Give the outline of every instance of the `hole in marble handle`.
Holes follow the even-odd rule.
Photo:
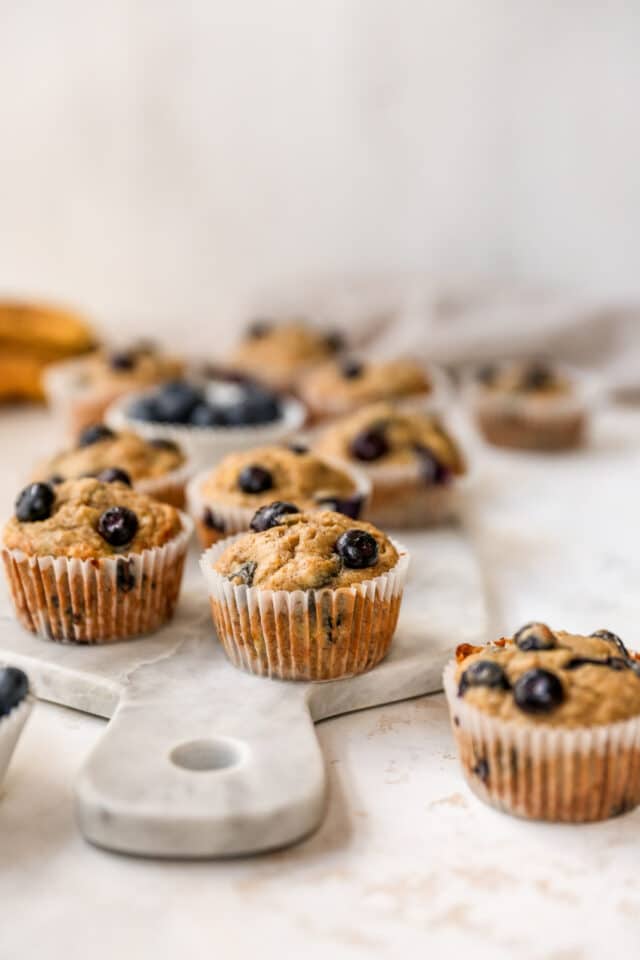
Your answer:
[[[216,738],[188,741],[177,746],[170,752],[170,759],[175,766],[192,771],[215,771],[228,769],[236,766],[241,763],[247,751],[242,743],[228,739]]]

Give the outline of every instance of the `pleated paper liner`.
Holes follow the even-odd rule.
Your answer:
[[[202,492],[202,485],[210,476],[212,470],[208,469],[196,474],[187,486],[187,507],[196,525],[196,531],[201,544],[205,549],[217,542],[234,534],[248,530],[258,506],[245,507],[222,503],[207,498]],[[356,519],[368,519],[369,500],[371,493],[371,483],[366,473],[338,459],[323,456],[319,458],[346,474],[352,479],[355,487],[354,493],[348,496],[360,497],[361,502]],[[318,504],[316,510],[329,509],[326,505]],[[281,499],[275,490],[273,500]]]
[[[441,525],[460,519],[464,511],[471,479],[469,473],[460,476],[455,475],[445,484],[428,483],[421,472],[419,461],[410,464],[390,466],[373,464],[363,469],[373,485],[366,519],[383,530],[392,529],[416,529]]]
[[[456,662],[450,662],[444,670],[444,684],[460,761],[465,778],[473,792],[483,801],[503,811],[520,817],[545,821],[578,823],[603,820],[634,808],[640,803],[640,716],[616,723],[580,728],[560,728],[539,724],[506,722],[482,712],[459,697],[455,678]]]
[[[410,556],[402,545],[393,541],[400,558],[396,566],[383,575],[349,587],[303,591],[275,591],[233,584],[213,569],[213,565],[225,549],[239,537],[231,537],[206,550],[201,559],[201,566],[208,588],[213,619],[218,637],[232,665],[251,673],[286,680],[306,680],[319,681],[344,678],[365,672],[376,666],[388,652],[396,627]]]
[[[2,555],[11,596],[18,620],[26,628],[44,638],[61,642],[104,643],[128,639],[156,630],[172,618],[178,599],[188,544],[193,528],[191,518],[181,513],[182,531],[163,546],[116,557],[98,557],[86,560],[47,556],[29,556],[21,551],[3,547]]]
[[[166,439],[174,442],[192,458],[196,470],[215,465],[227,453],[280,442],[295,434],[303,426],[306,416],[306,410],[300,402],[291,397],[282,398],[282,416],[277,420],[265,424],[234,427],[205,427],[145,421],[127,416],[127,408],[138,398],[153,392],[148,390],[129,394],[111,405],[105,414],[105,422],[114,430],[127,429],[147,439]]]

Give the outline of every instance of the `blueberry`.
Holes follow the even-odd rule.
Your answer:
[[[374,537],[366,531],[357,529],[352,529],[341,534],[336,543],[335,549],[346,567],[354,569],[362,569],[375,566],[378,559],[378,544]]]
[[[218,427],[224,425],[224,417],[219,408],[215,407],[208,403],[204,402],[197,404],[192,411],[190,417],[190,423],[195,426],[202,427]]]
[[[485,385],[490,386],[495,382],[498,374],[498,368],[493,364],[485,364],[476,371],[476,379]]]
[[[169,382],[163,385],[155,396],[155,402],[158,419],[164,422],[173,423],[187,423],[194,409],[203,399],[201,390],[186,381],[177,380]]]
[[[327,347],[332,353],[337,353],[345,348],[345,339],[340,331],[334,330],[336,331],[331,331],[326,335],[325,340]]]
[[[117,562],[116,573],[116,585],[118,590],[123,593],[127,593],[134,589],[136,583],[134,571],[134,565],[131,559],[127,560],[123,558],[119,558]]]
[[[131,542],[134,538],[138,529],[138,520],[136,514],[127,507],[119,506],[113,506],[104,511],[99,517],[97,529],[99,534],[106,542],[115,547],[121,547]]]
[[[53,486],[64,482],[65,479],[63,475],[59,473],[54,473],[48,477],[46,483]]]
[[[574,670],[586,665],[604,666],[617,671],[629,669],[631,665],[627,660],[620,657],[608,657],[603,660],[585,657],[573,657],[562,667],[567,670]]]
[[[205,526],[210,529],[219,532],[224,532],[225,528],[224,522],[218,520],[214,515],[210,508],[205,508],[202,515],[202,521]]]
[[[0,669],[0,717],[8,715],[14,707],[18,706],[25,698],[29,691],[28,679],[25,673],[20,669],[13,667],[5,667]]]
[[[359,460],[367,462],[377,460],[386,455],[389,451],[389,445],[383,426],[375,426],[357,434],[352,440],[349,448],[351,456]]]
[[[119,482],[131,487],[132,483],[130,475],[125,470],[115,467],[110,467],[102,470],[96,474],[96,479],[105,483]]]
[[[593,637],[599,638],[613,643],[618,649],[623,657],[630,658],[630,654],[626,646],[620,637],[614,633],[608,630],[601,629],[594,632],[590,635]]]
[[[362,496],[357,494],[350,497],[333,497],[321,498],[316,502],[325,509],[340,513],[353,519],[358,519],[361,513],[363,500]]]
[[[364,371],[364,364],[358,360],[352,359],[347,359],[341,364],[340,369],[342,376],[346,379],[354,379],[360,377]]]
[[[148,440],[149,445],[157,449],[164,450],[176,453],[180,453],[180,449],[177,443],[169,439],[159,437],[155,437]]]
[[[540,363],[535,363],[527,367],[522,376],[520,384],[521,389],[527,391],[534,391],[546,388],[554,381],[553,373],[547,365]]]
[[[246,336],[250,339],[259,339],[263,338],[270,333],[273,325],[271,321],[263,318],[258,318],[250,323],[247,329]]]
[[[128,371],[133,369],[136,364],[136,358],[133,353],[126,351],[119,351],[111,354],[108,359],[109,366],[116,371]]]
[[[551,711],[561,704],[564,699],[564,688],[557,675],[545,669],[535,668],[526,672],[515,682],[513,690],[515,703],[523,712],[535,714],[543,714]]]
[[[451,478],[451,471],[444,465],[440,462],[430,449],[419,444],[415,449],[420,461],[421,471],[424,480],[427,485],[442,485],[447,483]]]
[[[256,532],[262,532],[279,524],[285,515],[296,514],[300,512],[298,508],[292,503],[281,501],[275,501],[260,508],[254,515],[250,524],[250,528]]]
[[[309,453],[309,447],[301,443],[297,442],[292,442],[294,443],[289,444],[288,449],[292,452],[298,455],[303,455]]]
[[[246,388],[243,398],[226,409],[226,421],[230,426],[257,425],[274,421],[281,416],[281,408],[279,400],[274,393],[256,385],[252,384]]]
[[[469,687],[480,686],[492,688],[509,689],[509,682],[503,669],[497,661],[480,659],[474,662],[462,673],[459,684],[458,695],[462,696]]]
[[[128,405],[127,412],[128,416],[134,419],[149,422],[157,421],[160,419],[155,396],[144,396],[138,398]]]
[[[273,487],[273,477],[270,471],[258,465],[247,465],[240,473],[238,477],[238,485],[243,492],[249,494],[258,494],[267,491]]]
[[[525,651],[547,650],[555,648],[556,644],[556,639],[553,633],[545,624],[532,622],[527,624],[518,630],[514,635],[514,641],[520,650]]]
[[[32,483],[23,489],[18,496],[15,503],[15,515],[20,522],[28,522],[43,521],[50,517],[55,497],[52,487],[45,483]]]
[[[104,424],[98,423],[88,426],[83,429],[78,438],[78,447],[82,448],[94,444],[103,440],[115,437],[114,432]]]

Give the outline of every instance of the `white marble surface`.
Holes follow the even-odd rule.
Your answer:
[[[232,960],[256,955],[357,958],[416,955],[517,960],[599,960],[608,953],[623,958],[636,956],[640,945],[640,899],[636,872],[640,845],[640,810],[605,824],[574,827],[532,824],[505,817],[481,805],[467,790],[459,775],[443,699],[439,694],[319,723],[317,730],[329,764],[330,784],[328,815],[319,831],[297,847],[262,857],[215,863],[160,863],[107,854],[89,846],[79,837],[72,818],[71,787],[75,774],[103,729],[101,720],[38,703],[8,774],[0,807],[0,893],[5,921],[0,926],[0,954],[4,960],[45,955],[67,960],[86,955],[89,938],[92,958],[207,956],[213,951]],[[478,453],[483,475],[478,478],[474,528],[484,567],[496,631],[511,630],[533,616],[575,629],[608,626],[638,645],[640,555],[637,545],[640,414],[602,415],[590,451],[556,458]]]

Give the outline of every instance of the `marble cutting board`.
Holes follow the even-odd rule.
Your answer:
[[[399,535],[412,554],[411,570],[391,655],[372,672],[346,680],[312,684],[273,681],[244,674],[229,665],[216,641],[194,554],[190,559],[178,613],[173,623],[155,635],[129,643],[93,647],[55,644],[32,636],[15,623],[5,590],[0,597],[0,661],[25,668],[37,697],[111,719],[79,775],[75,790],[79,826],[87,839],[109,849],[140,855],[174,857],[215,857],[253,853],[294,842],[318,827],[326,805],[326,779],[323,759],[314,731],[314,722],[343,713],[439,690],[442,666],[458,642],[483,642],[488,622],[481,577],[469,539],[461,529]]]

